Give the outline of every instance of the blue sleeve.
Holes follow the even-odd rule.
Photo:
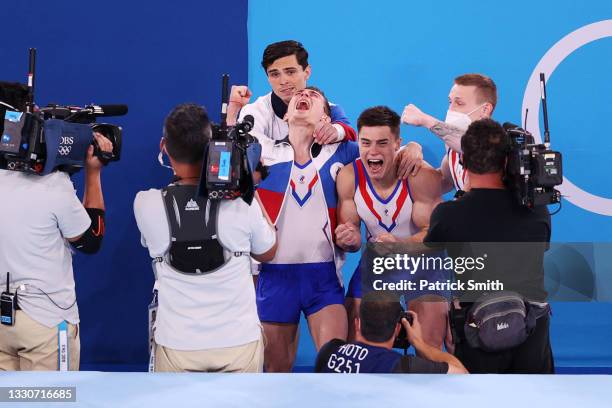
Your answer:
[[[351,125],[349,120],[341,106],[334,104],[330,105],[331,111],[331,118],[332,122],[342,123],[350,126]]]
[[[358,143],[350,141],[348,142],[343,142],[341,145],[343,149],[342,162],[346,165],[351,163],[356,160],[359,156],[359,152]]]

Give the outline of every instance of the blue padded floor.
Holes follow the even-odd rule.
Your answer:
[[[100,407],[226,407],[345,407],[401,406],[420,407],[443,407],[456,406],[508,408],[541,406],[560,408],[569,407],[609,408],[612,397],[612,376],[534,375],[383,375],[288,374],[205,374],[199,373],[177,374],[162,373],[42,372],[0,372],[0,386],[76,386],[77,403],[36,403],[29,406],[73,407],[77,406]]]

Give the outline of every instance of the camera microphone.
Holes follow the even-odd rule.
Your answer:
[[[92,105],[86,106],[86,109],[91,109],[93,114],[97,117],[116,116],[122,116],[128,114],[128,106],[124,104],[107,104],[103,105]]]
[[[243,118],[242,123],[242,130],[246,133],[250,132],[252,129],[254,125],[254,117],[251,115],[247,115]]]

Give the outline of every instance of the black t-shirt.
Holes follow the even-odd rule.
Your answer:
[[[504,189],[472,189],[459,199],[439,204],[432,213],[429,230],[424,240],[426,242],[455,243],[549,243],[551,234],[550,214],[545,206],[529,209],[520,205],[511,191]],[[488,258],[488,266],[495,265],[487,270],[493,271],[511,284],[509,289],[518,291],[532,300],[543,301],[546,297],[543,284],[543,254],[548,244],[521,245],[511,244],[495,244],[490,246],[496,248],[497,256]],[[457,250],[458,246],[449,245],[449,255],[453,255],[450,248]],[[464,279],[470,276],[466,273]]]
[[[444,374],[448,372],[448,364],[430,361],[416,356],[404,356],[392,350],[358,342],[348,343],[339,339],[333,339],[322,347],[317,356],[315,367],[315,372],[322,373],[426,373]]]
[[[425,242],[550,242],[551,224],[548,209],[544,206],[531,209],[519,205],[511,191],[504,189],[472,189],[459,199],[442,203],[435,208],[431,215],[429,231],[425,238]]]

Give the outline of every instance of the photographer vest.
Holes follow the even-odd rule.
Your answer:
[[[222,245],[218,238],[217,231],[218,211],[220,202],[197,196],[197,186],[172,184],[161,190],[170,232],[170,246],[164,257],[156,258],[158,262],[165,261],[178,272],[186,274],[207,274],[217,271],[228,262],[232,256],[248,255],[248,253],[239,252],[231,253]]]

